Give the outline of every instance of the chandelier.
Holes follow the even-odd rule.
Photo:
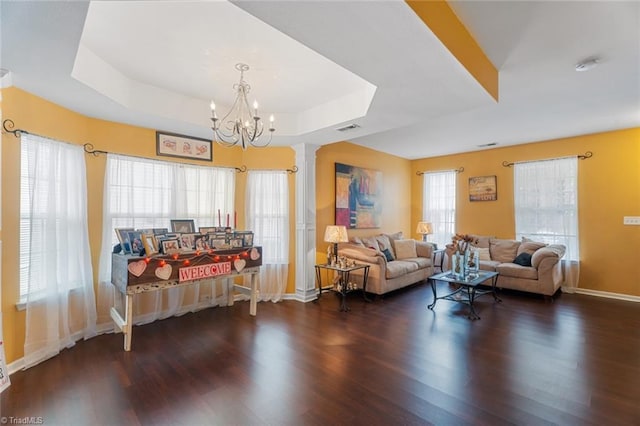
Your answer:
[[[228,147],[236,146],[239,142],[243,150],[250,145],[256,147],[266,147],[271,141],[274,130],[274,116],[270,115],[270,121],[268,130],[269,134],[268,140],[261,139],[264,129],[264,123],[258,115],[258,103],[254,99],[253,109],[250,109],[247,96],[251,89],[250,85],[243,80],[244,72],[249,70],[249,66],[243,63],[239,63],[234,66],[240,73],[240,81],[233,86],[237,93],[235,101],[229,112],[221,119],[216,116],[215,104],[212,100],[210,105],[211,109],[213,126],[212,128],[214,136],[213,140],[221,145]]]

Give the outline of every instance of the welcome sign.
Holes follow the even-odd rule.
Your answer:
[[[179,268],[179,282],[184,282],[209,278],[215,277],[221,275],[230,274],[232,270],[231,266],[231,262],[222,262],[218,263],[213,263],[188,267]]]

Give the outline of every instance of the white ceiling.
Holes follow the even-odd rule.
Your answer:
[[[272,145],[323,144],[344,140],[409,159],[478,150],[480,144],[495,143],[502,146],[561,137],[640,126],[640,2],[522,1],[456,1],[450,3],[499,72],[500,94],[498,103],[483,90],[403,1],[197,1],[100,1],[0,1],[0,67],[10,70],[13,85],[91,117],[201,137],[211,137],[208,104],[213,97],[222,112],[233,101],[233,86],[240,78],[233,65],[241,61],[252,67],[244,76],[261,105],[262,117],[275,113],[277,131]],[[591,71],[577,73],[574,64],[588,57],[599,57],[600,65]],[[360,128],[342,133],[335,128],[356,122]]]

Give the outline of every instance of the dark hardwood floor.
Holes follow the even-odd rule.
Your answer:
[[[503,303],[495,304],[489,295],[478,299],[479,321],[466,319],[466,306],[440,300],[432,312],[425,307],[433,300],[429,285],[420,284],[367,304],[357,293],[349,296],[350,313],[338,312],[338,297],[325,293],[319,303],[259,303],[257,318],[249,317],[247,301],[226,308],[215,308],[134,328],[132,352],[124,353],[122,335],[105,335],[86,341],[35,367],[11,376],[12,386],[0,396],[3,420],[38,416],[47,425],[264,425],[403,424],[472,425],[640,425],[640,304],[581,295],[560,295],[552,302],[525,294],[501,292]]]

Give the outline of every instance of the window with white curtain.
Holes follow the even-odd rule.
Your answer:
[[[249,171],[248,176],[246,199],[246,213],[248,229],[254,231],[254,245],[262,247],[263,261],[259,277],[260,300],[269,300],[276,302],[280,300],[285,291],[288,277],[289,249],[289,200],[288,177],[286,172],[276,171]]]
[[[572,292],[578,287],[580,268],[578,225],[578,201],[577,180],[578,176],[577,157],[514,164],[514,195],[516,230],[516,238],[526,237],[551,244],[563,244],[566,249],[562,262],[564,278],[563,291]]]
[[[20,278],[20,299],[25,300],[28,295],[37,298],[39,294],[46,294],[50,274],[56,275],[57,268],[65,269],[57,276],[66,278],[59,284],[61,291],[84,287],[84,274],[81,268],[67,263],[60,256],[73,258],[78,251],[88,249],[82,244],[88,241],[86,198],[86,184],[83,148],[33,135],[23,134],[21,140],[20,218],[20,245],[19,256]]]
[[[564,258],[573,261],[579,260],[578,225],[577,157],[520,163],[514,164],[514,194],[516,233],[518,239],[525,237],[551,244],[564,244],[567,250]]]
[[[109,201],[108,216],[112,220],[108,225],[111,230],[121,227],[148,228],[169,228],[171,219],[194,219],[197,227],[217,226],[217,210],[226,218],[226,214],[233,215],[233,209],[235,186],[235,170],[227,168],[217,168],[173,163],[132,157],[113,155],[108,158],[106,179],[108,179]],[[112,231],[111,239],[112,245],[117,243],[116,233]]]
[[[423,221],[432,222],[433,234],[427,236],[427,240],[435,243],[442,247],[451,242],[451,238],[455,234],[456,220],[456,189],[457,171],[442,171],[438,172],[425,172],[423,176]]]

